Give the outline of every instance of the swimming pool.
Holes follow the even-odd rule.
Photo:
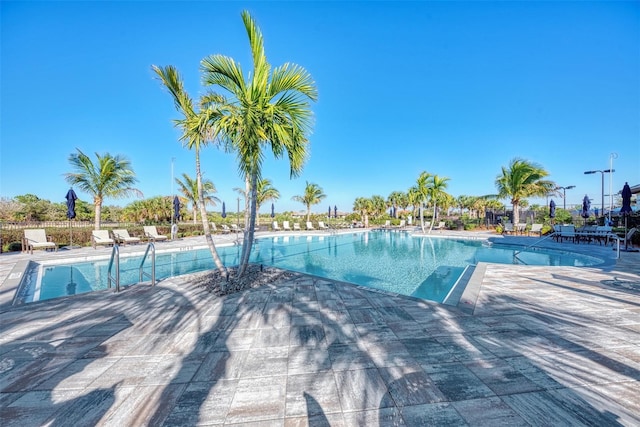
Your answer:
[[[251,262],[287,269],[438,302],[442,302],[467,266],[483,262],[508,264],[515,263],[556,266],[589,266],[601,263],[600,259],[584,255],[550,250],[521,252],[514,258],[514,253],[522,247],[492,247],[481,241],[412,236],[408,233],[371,231],[338,235],[291,235],[257,239],[252,253]],[[108,260],[60,265],[41,265],[29,274],[20,298],[25,302],[37,301],[98,290],[107,289]],[[161,279],[215,268],[209,250],[205,248],[197,250],[161,253],[156,257],[156,278]],[[141,256],[133,256],[120,259],[121,285],[130,285],[138,282]],[[217,247],[221,259],[226,266],[238,265],[240,246]]]

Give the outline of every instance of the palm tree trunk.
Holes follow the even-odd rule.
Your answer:
[[[101,215],[102,197],[95,197],[94,200],[95,208],[94,227],[95,231],[100,229]]]
[[[196,224],[197,222],[197,206],[194,202],[193,211],[193,224]]]
[[[238,277],[242,277],[246,271],[248,265],[254,238],[254,229],[256,217],[257,195],[256,187],[257,185],[257,172],[253,172],[251,175],[250,198],[250,209],[249,226],[245,229],[241,260],[238,272]]]
[[[196,149],[196,175],[198,191],[199,204],[205,238],[213,258],[215,264],[218,270],[227,274],[227,271],[218,254],[211,233],[204,201],[201,174],[199,154],[198,149]],[[225,289],[221,290],[225,292]]]
[[[436,212],[437,206],[436,208],[436,204],[434,201],[434,207],[433,216],[432,220],[430,224],[429,232],[430,234],[434,225],[434,223],[436,219]]]
[[[424,217],[423,213],[423,209],[422,204],[418,207],[418,213],[420,216],[420,220],[421,228],[423,235],[425,232],[424,221],[423,217]]]

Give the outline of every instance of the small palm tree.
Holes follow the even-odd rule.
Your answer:
[[[182,173],[183,179],[177,178],[175,180],[178,185],[179,190],[187,201],[191,204],[193,213],[193,223],[195,224],[197,221],[198,203],[200,198],[198,191],[198,184],[197,179],[191,178],[187,173]],[[205,179],[202,182],[203,197],[202,197],[205,204],[209,204],[213,206],[220,202],[219,198],[212,195],[212,194],[217,192],[215,185],[211,180]]]
[[[96,161],[95,165],[90,158],[78,148],[76,153],[72,153],[69,157],[69,161],[76,172],[65,173],[65,180],[72,185],[76,185],[80,190],[93,196],[95,211],[94,229],[100,230],[102,204],[105,198],[124,198],[133,195],[142,197],[142,192],[132,186],[137,182],[130,162],[124,156],[107,154],[101,155],[96,153]]]
[[[204,95],[200,100],[200,110],[196,111],[192,100],[186,92],[181,78],[176,68],[171,66],[164,67],[152,66],[152,68],[162,83],[167,89],[173,98],[176,109],[183,115],[184,119],[174,121],[175,126],[181,128],[183,133],[181,139],[187,148],[195,150],[196,175],[198,195],[198,205],[200,209],[201,219],[206,240],[216,267],[222,272],[226,273],[226,268],[219,256],[212,237],[206,210],[200,163],[200,150],[212,137],[210,128],[205,125],[211,118],[219,116],[217,104],[223,102],[222,98],[211,93]]]
[[[373,205],[372,200],[364,197],[360,197],[355,199],[353,209],[356,212],[360,212],[363,220],[364,226],[368,229],[368,220],[369,216],[373,211]]]
[[[527,197],[543,197],[554,191],[557,186],[554,182],[543,179],[549,175],[548,172],[539,165],[519,158],[514,158],[507,168],[503,167],[501,174],[497,176],[495,183],[498,193],[497,198],[510,198],[513,209],[513,223],[519,223],[519,207],[525,202]]]
[[[433,221],[431,222],[430,231],[432,230],[435,221],[437,216],[437,207],[439,203],[446,204],[450,197],[444,190],[446,189],[449,178],[444,177],[440,177],[437,175],[432,175],[430,178],[430,184],[429,182],[428,192],[429,198],[433,206]]]
[[[414,198],[415,196],[419,201],[419,205],[421,229],[423,233],[425,232],[424,221],[424,215],[423,208],[426,204],[429,196],[429,188],[430,190],[432,176],[424,170],[419,176],[416,182]]]
[[[307,217],[306,221],[310,221],[311,206],[318,204],[327,197],[326,196],[321,187],[314,183],[309,183],[307,180],[305,190],[303,195],[296,195],[292,197],[292,200],[302,203],[306,206],[307,210]]]

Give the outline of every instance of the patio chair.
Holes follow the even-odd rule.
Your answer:
[[[169,238],[165,235],[159,234],[156,228],[156,226],[144,226],[144,232],[145,236],[150,242],[163,241],[168,239]]]
[[[313,226],[311,221],[307,221],[306,224],[306,230],[315,230],[315,228]]]
[[[637,228],[634,227],[630,229],[629,230],[622,240],[621,243],[621,245],[632,246],[632,241],[631,239],[634,234],[638,231]]]
[[[33,253],[33,249],[54,249],[54,251],[57,251],[58,247],[57,243],[53,242],[50,236],[46,235],[45,229],[24,229],[24,235],[22,245],[22,252],[28,251],[31,255]]]
[[[283,221],[283,230],[286,231],[291,231],[291,227],[290,226],[289,221]]]
[[[273,232],[274,231],[279,231],[282,229],[279,226],[277,221],[274,221],[272,225]]]
[[[231,229],[226,224],[222,224],[221,226],[222,232],[223,234],[227,234],[231,232]]]
[[[293,226],[293,230],[296,231],[301,231],[301,229],[299,223],[294,223]]]
[[[529,235],[534,234],[536,234],[541,237],[542,233],[543,224],[539,223],[535,223],[533,224],[532,224],[531,228],[528,233]]]
[[[515,229],[514,228],[513,223],[509,222],[505,222],[503,227],[503,231],[502,234],[511,234],[515,233]]]
[[[94,249],[97,249],[97,245],[114,246],[115,242],[109,235],[109,230],[93,230],[91,237],[91,242]]]
[[[231,227],[231,231],[236,232],[243,232],[243,229],[236,224],[231,224],[230,227]]]
[[[433,227],[434,230],[440,230],[445,228],[445,221],[439,221],[438,225]]]
[[[400,229],[401,229],[405,228],[406,224],[406,221],[404,220],[400,220],[400,222],[398,226],[396,227]]]
[[[318,221],[318,227],[319,229],[328,230],[329,228],[329,227],[325,225],[323,221]]]
[[[112,232],[113,238],[117,244],[118,243],[125,245],[130,243],[135,244],[140,243],[141,239],[138,237],[133,237],[129,235],[128,230],[124,229],[113,229]]]
[[[517,223],[515,226],[515,234],[519,234],[523,235],[526,229],[526,223]]]
[[[384,226],[383,224],[382,228],[390,228],[391,226],[391,222],[390,220],[386,220]]]

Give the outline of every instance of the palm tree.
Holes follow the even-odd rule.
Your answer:
[[[270,200],[275,201],[280,198],[280,194],[278,190],[273,186],[271,180],[264,178],[262,178],[257,181],[256,195],[257,211],[259,211],[261,206],[266,202]]]
[[[197,179],[191,178],[187,173],[182,173],[183,179],[175,178],[179,190],[187,201],[192,204],[193,216],[193,223],[195,224],[197,220],[198,202],[199,200],[198,183]],[[202,181],[203,200],[205,204],[208,203],[214,206],[221,201],[219,199],[211,194],[217,192],[215,185],[211,180],[206,179]]]
[[[433,206],[433,219],[431,223],[430,230],[431,231],[433,227],[435,221],[437,217],[437,209],[438,203],[446,204],[451,197],[444,191],[446,189],[449,178],[443,177],[442,178],[437,175],[431,175],[429,181],[428,188],[427,193],[428,191],[429,198]]]
[[[513,223],[519,223],[519,206],[526,201],[526,197],[543,197],[552,192],[556,187],[555,182],[543,179],[548,176],[548,172],[539,165],[519,158],[514,158],[510,163],[508,168],[502,167],[502,173],[496,177],[495,183],[498,193],[497,198],[510,198],[513,208]]]
[[[408,205],[407,196],[406,194],[400,191],[394,191],[388,195],[387,201],[390,207],[392,207],[397,219],[397,211],[398,207],[405,207]]]
[[[419,201],[419,206],[421,229],[423,233],[425,232],[423,207],[425,206],[429,196],[429,190],[431,183],[431,175],[424,170],[419,176],[416,182],[414,198],[415,196]]]
[[[216,102],[222,102],[222,98],[210,93],[204,95],[200,100],[200,111],[198,112],[194,109],[193,102],[184,89],[182,80],[177,70],[174,66],[160,67],[153,65],[153,69],[162,83],[166,87],[173,98],[176,109],[183,115],[184,119],[174,121],[175,126],[181,128],[183,133],[180,139],[188,149],[194,149],[195,153],[198,204],[200,211],[204,234],[215,264],[218,269],[226,274],[226,269],[219,256],[211,235],[204,197],[205,191],[203,186],[199,152],[202,146],[206,144],[208,140],[213,139],[210,129],[202,124],[208,122],[211,118],[219,115],[216,107]]]
[[[307,135],[311,129],[312,115],[309,102],[317,100],[317,89],[309,73],[303,67],[288,63],[272,69],[266,58],[261,31],[247,11],[243,11],[242,16],[252,53],[253,69],[246,80],[239,62],[223,55],[212,55],[203,59],[201,63],[204,84],[218,86],[230,94],[230,99],[225,104],[220,117],[215,116],[210,124],[220,138],[237,153],[240,173],[250,184],[250,223],[244,240],[238,275],[242,276],[246,270],[253,241],[257,209],[257,184],[261,174],[265,148],[269,148],[276,158],[288,157],[291,177],[298,176],[308,156],[308,142]]]
[[[321,187],[314,183],[309,183],[307,180],[305,189],[303,195],[296,195],[292,197],[292,200],[302,203],[306,206],[307,210],[307,217],[306,221],[310,221],[311,206],[319,203],[326,198]]]
[[[93,196],[95,211],[94,230],[100,230],[102,204],[105,198],[124,198],[133,195],[142,197],[142,192],[132,186],[137,182],[130,161],[123,156],[106,153],[102,155],[96,153],[96,164],[92,162],[90,158],[78,148],[76,153],[72,153],[68,158],[75,172],[65,174],[66,181],[72,185],[76,185],[80,190]]]
[[[368,219],[369,215],[373,210],[373,205],[371,199],[361,197],[355,199],[354,203],[353,210],[361,213],[362,218],[365,228],[368,228]]]

